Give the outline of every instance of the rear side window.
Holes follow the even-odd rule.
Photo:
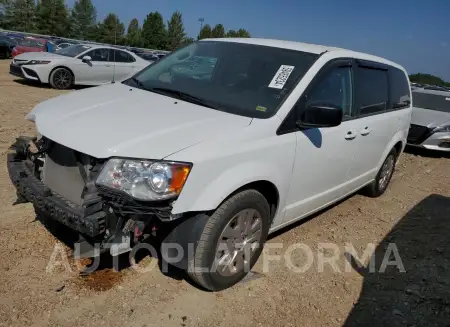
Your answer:
[[[117,50],[112,50],[111,48],[110,53],[110,61],[125,63],[127,63],[134,62],[135,60],[132,56],[127,53],[123,51]]]
[[[359,67],[356,69],[355,84],[355,99],[356,107],[359,111],[359,115],[366,115],[384,111],[387,110],[389,95],[389,83],[387,70],[376,69],[365,67]]]
[[[411,100],[410,89],[408,83],[407,78],[404,72],[399,69],[394,67],[390,67],[390,71],[391,101],[391,105],[389,109],[397,109],[406,108],[410,106]]]

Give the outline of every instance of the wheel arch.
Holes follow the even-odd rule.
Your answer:
[[[210,179],[203,176],[203,169],[195,171],[195,165],[179,197],[175,203],[172,212],[174,214],[179,214],[187,212],[202,212],[214,210],[220,206],[225,201],[236,193],[246,189],[254,189],[261,193],[267,200],[271,209],[271,218],[275,217],[281,206],[288,188],[290,175],[280,168],[260,161],[250,161],[235,166]]]
[[[381,167],[381,166],[388,155],[391,151],[394,148],[397,152],[397,161],[403,150],[406,144],[406,137],[407,135],[403,132],[405,131],[398,131],[391,140],[391,141],[386,148],[378,163],[377,168],[377,172]]]
[[[52,74],[56,69],[63,68],[69,71],[71,74],[73,78],[73,84],[75,84],[76,77],[75,76],[74,72],[68,67],[63,65],[59,65],[55,67],[50,71],[48,78],[50,84],[50,79]]]
[[[236,194],[245,190],[252,189],[256,190],[264,196],[269,204],[271,216],[271,223],[279,207],[280,195],[278,189],[275,184],[267,180],[255,180],[257,181],[250,182],[240,187],[228,195],[219,205],[219,206],[228,199]]]

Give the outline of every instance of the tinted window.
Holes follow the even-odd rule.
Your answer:
[[[281,104],[315,61],[319,55],[304,52],[280,48],[232,42],[202,41],[190,44],[178,50],[149,66],[138,74],[134,81],[129,81],[130,85],[174,97],[180,97],[181,93],[188,102],[192,97],[200,98],[206,107],[248,117],[267,118],[275,114]]]
[[[192,78],[197,79],[208,80],[212,78],[213,73],[217,59],[217,58],[195,56],[190,59],[180,64],[172,66],[172,72]],[[237,63],[231,68],[234,71],[228,71],[228,75],[224,77],[224,83],[232,84],[236,82],[237,71],[242,72],[250,66],[248,62],[244,62],[241,66]],[[227,78],[231,78],[233,81],[226,81]]]
[[[390,67],[390,74],[391,80],[390,78],[391,100],[391,107],[388,109],[397,109],[409,107],[411,102],[410,93],[410,89],[408,83],[407,78],[404,72],[399,69],[394,67]]]
[[[71,57],[75,57],[91,48],[90,46],[82,45],[73,45],[64,49],[60,49],[57,54],[60,55]]]
[[[62,48],[61,49],[69,47],[71,44],[67,43],[62,43],[58,45],[58,48]]]
[[[108,57],[109,53],[108,54],[108,49],[100,48],[96,49],[95,49],[85,54],[85,56],[90,56],[92,61],[100,61],[100,62],[104,61],[108,61]]]
[[[356,106],[359,110],[359,115],[365,115],[384,111],[387,109],[388,99],[388,74],[387,70],[375,69],[363,67],[359,67],[356,71],[355,84],[355,100]]]
[[[127,53],[123,51],[110,49],[110,61],[126,63],[130,62],[134,62],[135,60],[132,56]]]
[[[42,48],[44,45],[44,43],[40,41],[32,39],[23,39],[18,42],[19,45],[22,46],[38,48]]]
[[[352,117],[352,74],[351,67],[336,67],[322,78],[320,80],[308,93],[306,97],[307,103],[315,104],[328,104],[337,106],[342,108],[344,113],[344,117]]]
[[[450,113],[450,91],[448,95],[442,94],[433,94],[418,92],[412,92],[413,102],[413,106],[417,108],[429,109],[432,110],[446,112]]]

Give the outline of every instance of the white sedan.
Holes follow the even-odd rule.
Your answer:
[[[24,53],[15,57],[10,64],[10,74],[30,80],[48,83],[54,88],[59,89],[67,89],[75,85],[99,85],[127,79],[150,64],[149,62],[128,51],[108,46],[92,45],[85,45],[77,44],[58,51],[54,53],[44,52],[34,52]]]

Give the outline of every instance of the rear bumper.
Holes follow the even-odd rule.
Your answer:
[[[7,166],[10,178],[19,195],[31,203],[45,213],[48,217],[61,223],[82,234],[92,237],[102,234],[105,230],[105,223],[106,213],[102,210],[92,213],[88,213],[86,209],[76,205],[61,197],[53,192],[40,181],[32,172],[34,168],[33,164],[30,160],[23,158],[15,153],[10,153],[7,157]]]

